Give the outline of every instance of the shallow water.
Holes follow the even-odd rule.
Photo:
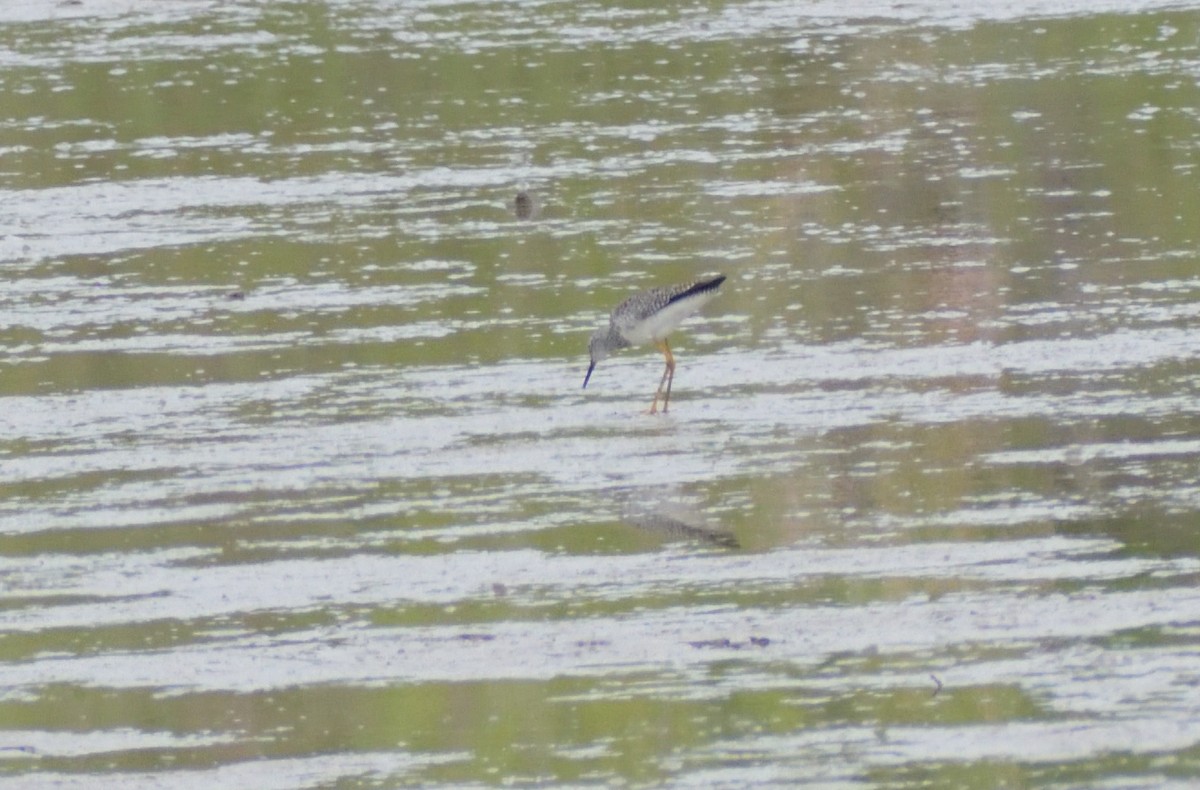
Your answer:
[[[298,787],[524,785],[923,787],[1184,787],[1200,770],[1200,500],[1199,343],[1200,8],[1179,4],[879,4],[260,3],[88,1],[0,7],[0,268],[0,787]],[[662,363],[652,348],[607,358],[582,390],[588,335],[629,292],[718,272],[729,276],[721,296],[671,338],[678,362],[669,416],[645,415]],[[520,190],[533,198],[527,219],[514,208]]]

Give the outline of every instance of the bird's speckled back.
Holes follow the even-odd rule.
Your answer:
[[[714,291],[727,279],[723,275],[712,279],[653,288],[633,295],[621,302],[613,311],[610,323],[619,330],[627,330],[652,316],[673,302],[698,294]]]

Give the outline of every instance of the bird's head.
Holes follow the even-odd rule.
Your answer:
[[[590,363],[582,386],[585,388],[596,365],[609,355],[608,332],[606,329],[599,329],[592,336],[589,342],[589,349]]]

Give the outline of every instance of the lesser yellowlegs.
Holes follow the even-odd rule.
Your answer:
[[[663,402],[662,412],[667,413],[675,363],[666,338],[683,320],[696,312],[716,295],[718,289],[726,278],[722,275],[709,279],[652,289],[635,294],[622,301],[612,312],[608,327],[597,330],[589,342],[590,362],[583,384],[585,388],[596,365],[611,352],[637,344],[653,343],[664,355],[666,366],[650,409],[651,414],[656,413],[659,397]]]
[[[534,200],[528,191],[521,189],[516,195],[513,201],[513,209],[515,214],[518,219],[525,220],[532,218],[535,208]]]

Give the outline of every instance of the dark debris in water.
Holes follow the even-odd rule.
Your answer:
[[[734,641],[728,638],[706,640],[692,641],[687,644],[698,649],[712,649],[710,648],[739,650],[751,647],[756,647],[763,648],[770,645],[771,640],[767,637],[751,636],[748,641],[740,642]]]

